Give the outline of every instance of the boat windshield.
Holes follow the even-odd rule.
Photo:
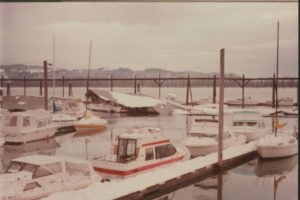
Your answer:
[[[18,117],[16,116],[7,116],[9,117],[5,117],[4,122],[4,126],[12,127],[16,127],[17,125]]]
[[[26,165],[25,163],[21,169],[21,171],[27,171],[33,173],[34,173],[37,167],[36,165],[26,163]]]
[[[17,162],[12,162],[8,169],[7,168],[7,172],[15,172],[20,171],[20,170],[22,167],[23,163]]]
[[[128,162],[135,159],[136,157],[136,140],[134,139],[119,139],[118,147],[118,151],[117,160],[119,162]]]
[[[239,122],[233,122],[233,126],[256,126],[257,124],[257,122],[243,122],[237,121]]]

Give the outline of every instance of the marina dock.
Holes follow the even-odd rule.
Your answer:
[[[229,148],[223,151],[223,167],[219,168],[217,163],[218,157],[217,153],[213,153],[206,156],[200,157],[185,161],[176,163],[171,166],[156,169],[152,171],[124,179],[117,180],[113,180],[110,182],[96,183],[86,188],[77,191],[57,193],[46,198],[47,200],[62,199],[71,199],[75,200],[84,199],[93,199],[97,196],[101,197],[102,200],[115,199],[153,199],[159,191],[160,194],[169,192],[193,183],[198,182],[212,176],[216,175],[220,172],[226,171],[253,159],[257,157],[256,148],[256,142],[250,142],[250,143]]]

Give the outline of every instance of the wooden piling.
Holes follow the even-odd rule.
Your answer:
[[[242,80],[242,108],[246,107],[245,106],[245,102],[244,93],[245,81],[245,77],[243,73]]]
[[[72,84],[70,82],[69,87],[69,94],[68,92],[70,98],[71,97],[73,96]]]
[[[134,81],[134,94],[138,93],[137,92],[137,83],[136,76],[135,74]]]
[[[214,75],[213,84],[213,103],[216,103],[216,75]]]
[[[62,81],[62,92],[64,94],[62,94],[64,98],[65,91],[64,93],[64,89],[65,85],[64,87],[65,81],[64,75],[63,74]]]
[[[1,76],[1,83],[0,87],[3,88],[4,84],[3,76]]]
[[[42,87],[43,87],[42,83],[42,79],[40,79],[40,84],[39,89],[40,87],[39,94],[41,97],[43,95],[43,91]]]
[[[186,100],[185,104],[188,105],[189,103],[189,95],[190,97],[189,92],[190,92],[189,87],[190,87],[189,82],[189,75],[188,73],[187,84],[186,96]]]
[[[273,74],[272,87],[272,108],[275,108],[275,100],[276,86],[275,73]]]
[[[158,83],[159,95],[158,96],[160,100],[161,94],[161,78],[159,73]]]
[[[44,66],[44,95],[45,93],[44,98],[45,96],[44,101],[45,104],[44,105],[45,110],[48,110],[48,76],[47,65],[47,61],[45,61],[43,62]]]
[[[11,96],[10,87],[10,83],[7,83],[7,92],[6,96]]]
[[[111,74],[110,81],[110,86],[112,92],[113,90],[113,76]]]
[[[24,76],[23,81],[24,95],[25,97],[26,95],[26,76]]]
[[[218,145],[218,165],[221,169],[223,166],[223,132],[224,114],[224,70],[225,60],[224,58],[225,54],[225,50],[224,48],[220,50],[220,83],[219,102],[219,126]]]

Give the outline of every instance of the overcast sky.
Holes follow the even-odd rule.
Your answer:
[[[0,10],[0,64],[15,64],[42,65],[43,60],[53,61],[53,36],[56,41],[56,67],[88,69],[89,41],[93,40],[91,67],[96,68],[104,67],[111,69],[121,67],[128,67],[135,70],[156,67],[177,71],[186,70],[192,70],[202,72],[219,72],[219,50],[225,47],[225,72],[253,77],[272,76],[276,62],[276,41],[277,21],[280,21],[280,43],[279,76],[296,76],[298,72],[298,3],[90,3],[0,3]]]

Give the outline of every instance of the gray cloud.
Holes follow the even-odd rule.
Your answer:
[[[88,61],[89,40],[93,40],[92,67],[130,67],[134,69],[141,69],[149,67],[162,67],[167,69],[180,70],[187,69],[206,72],[219,72],[219,48],[226,48],[226,71],[251,76],[269,76],[273,73],[276,54],[276,22],[280,20],[280,66],[285,68],[279,72],[284,76],[294,76],[298,69],[298,16],[297,3],[178,3],[80,3],[30,3],[0,4],[1,23],[0,38],[1,51],[0,64],[7,64],[21,63],[28,64],[41,64],[44,59],[52,60],[52,37],[56,37],[56,63],[58,67],[86,68]]]

